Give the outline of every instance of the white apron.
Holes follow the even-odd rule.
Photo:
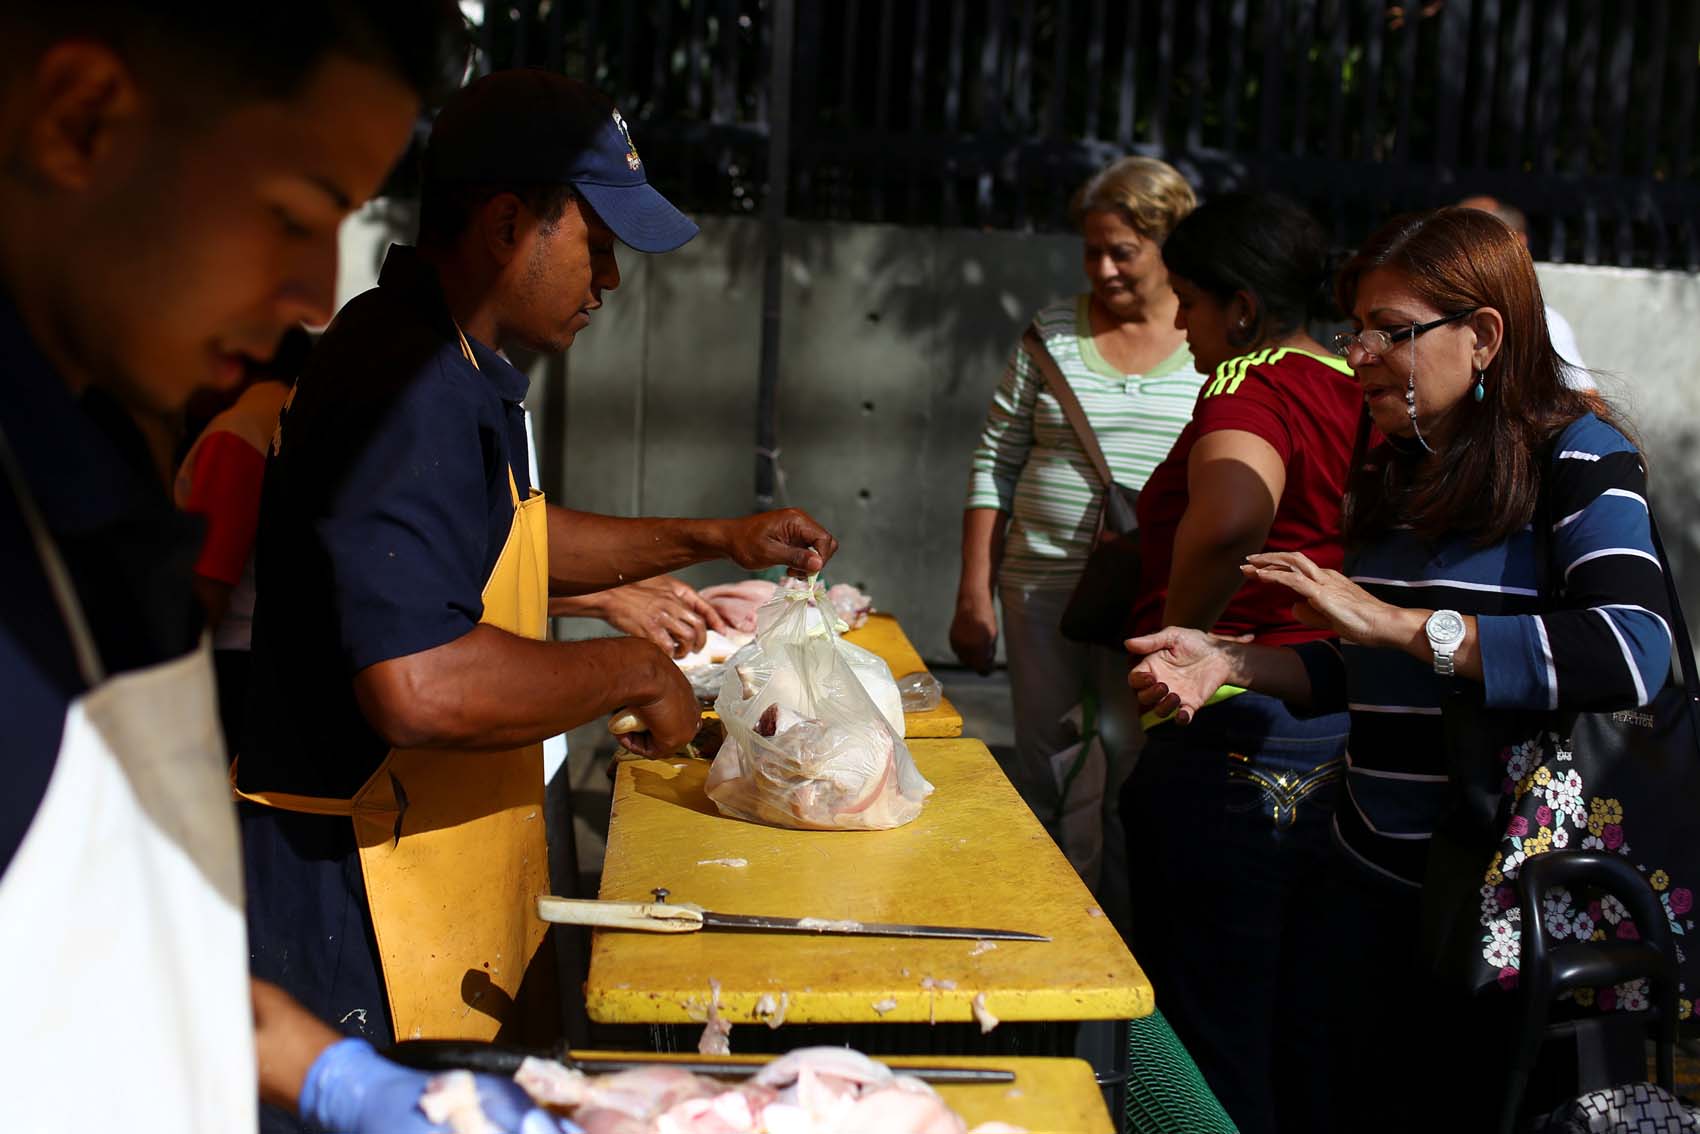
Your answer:
[[[67,572],[2,435],[0,455],[71,637],[88,692],[71,703],[47,791],[13,860],[0,877],[0,1006],[0,1130],[22,1134],[120,1129],[128,1134],[245,1134],[257,1125],[257,1091],[238,831],[226,780],[209,646],[159,666],[107,678]]]

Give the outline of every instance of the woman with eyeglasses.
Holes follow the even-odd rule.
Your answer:
[[[1243,1134],[1313,1130],[1326,1102],[1317,1073],[1326,1067],[1325,1037],[1312,1006],[1324,979],[1311,882],[1329,851],[1329,821],[1340,784],[1346,714],[1297,715],[1278,697],[1246,692],[1197,711],[1190,727],[1149,722],[1146,748],[1120,798],[1135,916],[1130,939],[1162,1009]],[[1297,620],[1286,587],[1241,576],[1244,556],[1268,549],[1305,553],[1329,567],[1341,566],[1340,510],[1362,402],[1348,366],[1309,335],[1306,321],[1334,314],[1327,238],[1316,220],[1300,206],[1268,193],[1230,193],[1213,198],[1180,223],[1163,246],[1163,259],[1180,304],[1176,320],[1207,379],[1197,395],[1191,420],[1140,495],[1141,584],[1130,624],[1137,635],[1173,625],[1278,647],[1324,638],[1328,630]]]
[[[1281,698],[1301,712],[1349,708],[1348,768],[1329,886],[1337,1122],[1354,1130],[1372,1113],[1378,1129],[1487,1129],[1496,1115],[1510,1024],[1509,997],[1467,997],[1436,978],[1419,942],[1422,891],[1431,839],[1455,806],[1441,707],[1449,695],[1461,693],[1507,729],[1557,711],[1630,708],[1645,703],[1665,680],[1671,645],[1662,575],[1651,540],[1644,468],[1637,450],[1603,405],[1566,386],[1544,322],[1540,289],[1528,253],[1510,230],[1489,214],[1454,208],[1394,220],[1372,237],[1342,271],[1337,292],[1358,330],[1336,342],[1357,375],[1369,419],[1384,439],[1355,458],[1343,524],[1349,564],[1344,572],[1294,551],[1255,554],[1240,568],[1247,578],[1288,590],[1297,617],[1336,639],[1275,649],[1173,626],[1128,642],[1143,659],[1129,678],[1143,705],[1194,720],[1219,686],[1243,686]]]

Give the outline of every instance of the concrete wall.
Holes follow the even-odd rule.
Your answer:
[[[843,541],[832,577],[864,585],[882,607],[900,615],[926,658],[947,659],[967,456],[1011,346],[1033,309],[1080,288],[1078,243],[1071,237],[857,225],[795,224],[787,234],[779,431],[784,500],[809,509]],[[697,240],[664,258],[621,251],[623,280],[566,359],[534,362],[533,408],[557,442],[545,456],[544,481],[575,507],[625,514],[735,514],[752,507],[762,248],[756,221],[708,217]],[[1691,610],[1700,610],[1700,385],[1692,379],[1695,328],[1700,328],[1700,276],[1547,264],[1540,274],[1550,302],[1567,315],[1602,387],[1640,428],[1652,464],[1654,493]],[[407,222],[373,205],[345,232],[344,298],[370,280],[385,231]],[[733,567],[707,564],[686,574],[698,584],[736,576]]]

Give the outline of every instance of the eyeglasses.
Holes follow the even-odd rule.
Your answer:
[[[1394,345],[1413,338],[1432,329],[1464,318],[1474,313],[1476,308],[1457,312],[1423,324],[1416,324],[1390,332],[1374,329],[1357,333],[1341,332],[1333,336],[1332,345],[1336,353],[1344,357],[1349,357],[1350,350],[1355,344],[1370,360],[1378,360],[1389,352]]]

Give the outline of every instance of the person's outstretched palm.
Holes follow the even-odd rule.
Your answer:
[[[1182,627],[1169,627],[1155,633],[1127,640],[1125,645],[1131,654],[1141,658],[1129,674],[1129,685],[1136,693],[1142,711],[1174,716],[1175,722],[1184,726],[1227,680],[1231,669],[1222,644],[1233,640]]]

